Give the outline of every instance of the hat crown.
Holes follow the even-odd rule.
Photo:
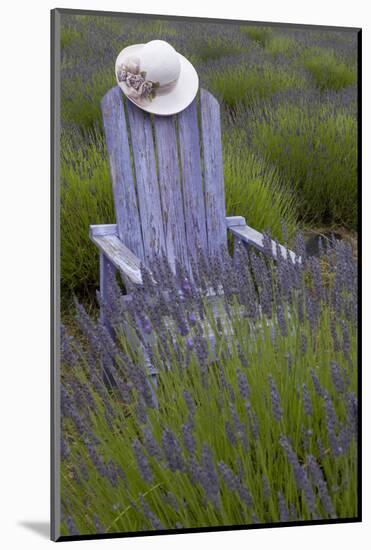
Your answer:
[[[175,49],[168,43],[162,40],[153,40],[144,45],[139,55],[140,57],[140,71],[144,71],[146,80],[153,82],[158,82],[160,86],[165,85],[171,82],[178,80],[181,68],[179,57]]]

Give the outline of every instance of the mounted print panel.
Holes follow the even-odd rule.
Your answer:
[[[53,217],[52,444],[52,540],[66,540],[361,521],[359,403],[360,394],[358,277],[360,210],[360,29],[56,9],[52,13],[52,213]]]

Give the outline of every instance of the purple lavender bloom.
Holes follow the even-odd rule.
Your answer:
[[[119,478],[118,473],[116,466],[113,462],[111,458],[108,462],[106,470],[106,475],[110,482],[113,487],[117,487],[118,485]]]
[[[331,361],[331,371],[332,381],[334,386],[336,390],[339,394],[344,393],[345,389],[345,385],[344,380],[339,366],[335,361]]]
[[[186,390],[183,391],[183,396],[189,412],[190,416],[193,416],[196,410],[196,406],[194,401],[190,393]]]
[[[94,513],[93,516],[93,521],[96,534],[97,533],[104,533],[104,529],[96,513]]]
[[[189,460],[187,465],[188,467],[188,472],[191,479],[194,484],[197,483],[201,484],[203,476],[203,473],[202,468],[194,456],[191,456]]]
[[[267,478],[263,473],[262,478],[263,496],[264,500],[267,501],[269,500],[271,492],[270,493],[270,488],[269,483]]]
[[[229,435],[227,434],[228,437],[232,437],[232,441],[235,437],[240,440],[246,453],[248,449],[248,444],[245,424],[241,422],[235,407],[231,402],[230,404],[230,410],[233,422],[234,432],[232,432],[232,428],[230,426],[228,427]]]
[[[138,439],[137,439],[132,443],[132,447],[136,458],[138,469],[143,479],[147,484],[151,484],[153,480],[153,474],[148,461],[146,457],[142,451],[142,447]]]
[[[322,460],[324,458],[326,453],[321,438],[317,438],[317,442],[316,440],[319,456]]]
[[[239,486],[238,491],[239,496],[242,502],[248,507],[252,507],[253,505],[253,500],[250,493],[248,489],[245,485],[241,483]]]
[[[150,320],[146,317],[140,317],[139,320],[139,325],[144,334],[148,334],[147,335],[151,334],[152,330],[152,328]]]
[[[237,441],[235,435],[234,430],[231,423],[228,421],[226,421],[225,426],[225,430],[229,443],[233,446],[235,445]]]
[[[142,399],[139,399],[135,409],[137,421],[141,424],[146,424],[147,422],[147,413],[145,405]]]
[[[318,379],[318,378],[313,369],[310,370],[314,387],[317,395],[321,397],[324,395],[324,391]]]
[[[193,432],[193,425],[188,423],[187,424],[183,424],[182,428],[183,432],[183,437],[184,445],[187,450],[190,454],[194,454],[196,450],[196,444]]]
[[[142,429],[144,446],[149,455],[157,459],[157,460],[161,460],[163,455],[161,450],[158,444],[153,435],[151,428],[148,426],[143,426]]]
[[[284,338],[288,335],[288,331],[286,319],[283,309],[283,307],[281,303],[277,303],[276,308],[277,314],[277,318],[281,333]]]
[[[162,448],[169,468],[174,472],[178,470],[182,472],[185,470],[185,466],[181,448],[177,439],[173,433],[168,429],[166,428],[163,433],[162,440]]]
[[[358,432],[358,401],[356,395],[352,392],[347,393],[347,418],[348,422],[352,429],[353,435],[357,438]]]
[[[98,472],[102,477],[106,477],[107,473],[107,469],[105,464],[103,460],[93,445],[89,443],[87,443],[86,447],[90,458],[93,464]]]
[[[280,517],[280,521],[282,522],[286,522],[290,521],[290,517],[288,509],[284,498],[281,492],[279,490],[277,494],[278,500]]]
[[[311,291],[306,290],[308,291],[305,294],[305,300],[307,316],[310,325],[313,331],[316,327],[317,325],[317,310],[315,301],[313,297],[310,292]]]
[[[237,344],[238,356],[240,360],[243,367],[246,368],[248,367],[248,361],[246,356],[242,350],[239,342],[237,342]]]
[[[276,421],[280,423],[283,413],[281,405],[281,401],[278,390],[275,384],[272,376],[270,374],[269,378],[270,388],[271,400],[273,415]]]
[[[215,507],[217,507],[220,505],[219,496],[219,481],[215,467],[212,453],[208,445],[204,444],[202,452],[202,477],[201,482],[206,496]]]
[[[323,395],[324,403],[326,414],[327,431],[328,439],[331,449],[335,457],[342,455],[343,450],[339,443],[338,436],[337,438],[336,432],[338,425],[338,420],[337,416],[332,400],[327,391],[325,391]]]
[[[62,433],[61,440],[61,456],[62,460],[66,460],[70,455],[71,452],[68,443]]]
[[[237,379],[239,392],[243,400],[247,400],[249,397],[250,392],[249,389],[249,385],[246,377],[239,368],[238,370],[237,368]]]
[[[249,425],[250,429],[252,432],[254,439],[258,439],[259,435],[259,426],[257,417],[256,412],[252,410],[251,404],[249,400],[247,400],[245,404],[246,413],[248,417],[249,421]]]
[[[316,509],[316,501],[314,493],[311,485],[309,481],[304,468],[299,462],[298,458],[291,445],[289,441],[285,436],[280,436],[280,443],[286,454],[287,458],[291,465],[293,470],[294,475],[298,488],[303,491],[305,497],[305,501],[308,509],[312,517],[317,518]]]
[[[298,519],[296,511],[295,505],[293,502],[290,506],[290,517],[292,521],[296,521]]]
[[[71,367],[75,365],[78,359],[78,357],[74,349],[76,344],[72,336],[69,335],[63,323],[61,323],[61,362]]]
[[[336,324],[335,319],[331,318],[330,323],[330,327],[332,339],[334,346],[334,351],[340,351],[340,344],[338,336],[336,329]]]
[[[350,338],[348,326],[346,322],[342,320],[342,349],[345,357],[348,358],[350,357],[350,351],[351,347],[350,342]]]
[[[308,389],[306,384],[304,383],[302,386],[303,403],[305,414],[308,416],[312,416],[313,413],[312,402]]]
[[[231,492],[238,491],[239,485],[239,481],[235,474],[232,471],[222,460],[218,464],[218,468],[221,475],[225,484]]]
[[[164,495],[163,499],[175,512],[179,513],[179,507],[178,502],[175,496],[172,492],[168,492]]]
[[[328,488],[321,469],[312,455],[308,455],[307,458],[308,469],[311,477],[314,484],[318,489],[322,505],[327,515],[331,518],[336,518],[336,516],[332,501],[328,492]]]
[[[230,400],[234,403],[236,400],[234,389],[232,385],[228,382],[227,381],[226,386]]]
[[[187,338],[186,344],[188,349],[191,350],[194,348],[194,343],[193,339],[189,337],[190,338]]]
[[[306,354],[307,350],[308,343],[307,342],[307,338],[304,332],[302,332],[301,335],[301,352],[304,356]]]
[[[204,337],[200,334],[197,334],[194,339],[196,352],[200,366],[200,367],[203,371],[207,366],[208,354],[208,346],[207,342]]]
[[[89,475],[88,470],[84,461],[79,456],[79,467],[82,478],[87,482],[89,479]]]
[[[190,325],[193,326],[195,325],[197,320],[195,314],[191,312],[188,315],[188,320]]]
[[[321,300],[323,297],[323,286],[322,281],[320,264],[319,263],[318,258],[317,258],[313,256],[310,259],[310,265],[312,276],[315,291],[317,300]]]
[[[70,515],[66,517],[65,521],[68,531],[69,535],[74,536],[76,536],[80,534],[71,516]]]
[[[159,518],[152,512],[147,504],[144,499],[143,495],[141,495],[140,498],[142,509],[144,513],[144,514],[149,521],[153,529],[158,530],[164,530],[164,527]]]

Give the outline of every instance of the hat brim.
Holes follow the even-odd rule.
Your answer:
[[[119,86],[127,98],[144,111],[158,115],[168,116],[176,114],[185,109],[193,100],[197,93],[199,85],[199,80],[197,72],[193,66],[184,56],[177,52],[181,65],[180,75],[177,83],[173,89],[167,94],[155,96],[152,100],[144,99],[134,99],[128,95],[129,89],[124,82],[118,82],[117,75],[118,68],[128,56],[140,57],[140,51],[145,44],[136,44],[125,48],[121,51],[116,60],[115,69],[116,79]]]

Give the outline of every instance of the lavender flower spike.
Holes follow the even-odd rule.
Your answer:
[[[144,481],[149,484],[153,482],[153,474],[147,459],[143,453],[141,448],[141,444],[137,438],[132,445],[136,459],[138,468]]]
[[[314,484],[318,489],[322,505],[325,511],[330,518],[336,518],[336,516],[332,501],[328,492],[327,484],[324,478],[323,473],[320,467],[317,463],[315,459],[312,455],[308,455],[307,458],[308,469]]]
[[[279,422],[281,419],[283,414],[282,410],[280,397],[272,376],[270,374],[269,378],[271,395],[271,399],[273,415],[276,421]]]
[[[315,495],[306,473],[304,469],[299,462],[298,458],[291,445],[289,441],[285,436],[281,436],[280,443],[286,454],[288,460],[292,466],[294,475],[298,488],[304,492],[305,500],[308,510],[313,518],[317,518],[316,507],[316,502]]]

